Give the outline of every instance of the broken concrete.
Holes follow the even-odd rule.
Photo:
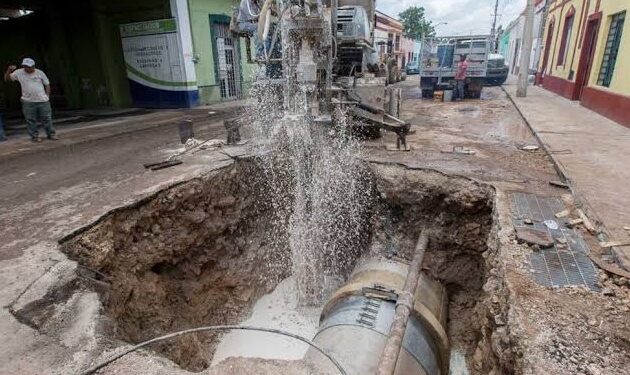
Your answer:
[[[556,374],[623,373],[630,362],[628,351],[630,295],[622,280],[599,273],[603,294],[579,288],[544,288],[533,281],[526,258],[533,250],[515,241],[509,194],[513,190],[552,195],[559,193],[547,183],[558,178],[544,153],[525,153],[518,150],[518,144],[531,143],[531,134],[519,130],[520,119],[491,88],[487,93],[498,96],[477,102],[477,118],[456,110],[457,104],[408,100],[406,116],[422,130],[408,138],[413,150],[403,154],[386,153],[379,140],[366,143],[366,159],[374,162],[375,182],[385,194],[379,198],[380,215],[373,216],[374,247],[392,237],[397,245],[392,254],[404,254],[408,240],[403,228],[414,232],[419,225],[428,223],[448,229],[431,253],[429,266],[449,288],[452,323],[449,329],[458,338],[472,374]],[[115,161],[97,174],[66,173],[58,179],[37,168],[38,179],[29,196],[8,185],[0,199],[7,210],[3,217],[9,225],[0,229],[6,241],[2,246],[2,304],[20,306],[13,314],[7,309],[2,310],[0,329],[7,342],[0,356],[0,372],[13,374],[76,373],[127,345],[114,337],[116,321],[104,315],[109,274],[77,268],[74,280],[47,276],[57,263],[68,262],[54,241],[72,233],[75,240],[93,231],[107,234],[106,227],[122,229],[122,218],[135,218],[129,209],[159,208],[154,198],[190,183],[203,188],[203,176],[215,176],[220,168],[234,169],[232,158],[224,153],[206,151],[187,156],[183,165],[156,173],[125,169],[132,159],[140,167],[143,157],[127,152],[125,163]],[[163,260],[157,247],[133,254],[160,262],[116,262],[104,255],[95,261],[134,273],[133,266],[147,278],[126,276],[137,291],[156,291],[152,296],[131,296],[133,301],[154,298],[162,310],[172,309],[165,290],[167,283],[148,283],[169,276],[180,289],[173,289],[174,302],[203,300],[203,295],[180,293],[204,268],[194,265],[183,250],[168,254],[179,257],[187,272],[181,273]],[[182,368],[153,351],[134,353],[107,367],[102,373],[188,374]],[[131,249],[134,237],[139,243],[155,245],[154,238],[170,239],[164,226],[145,210],[146,218],[110,239],[122,245],[119,249]],[[303,371],[298,362],[240,360],[218,365],[233,368],[265,368],[271,372]],[[180,197],[166,203],[192,227],[204,226],[201,213],[186,207],[185,189]],[[476,149],[474,158],[440,153],[456,144]],[[226,207],[242,207],[244,198],[234,195],[220,204]],[[26,178],[27,173],[7,170],[7,182]],[[236,301],[237,315],[246,315],[249,302]],[[17,160],[17,167],[31,174],[31,163]],[[229,227],[248,233],[238,219]],[[96,145],[82,154],[86,158],[101,146]],[[237,245],[229,242],[220,244],[225,250]],[[99,248],[111,238],[105,240],[92,242]],[[77,157],[66,158],[61,152],[60,164]],[[29,289],[40,284],[46,292]],[[73,234],[74,229],[85,227],[89,230]],[[234,291],[246,289],[236,281]],[[136,332],[153,329],[137,325]],[[124,316],[122,307],[112,312]],[[253,249],[246,242],[239,249]],[[224,367],[205,369],[206,374]]]
[[[518,241],[532,245],[537,245],[543,248],[548,248],[554,245],[554,238],[548,233],[550,232],[531,228],[516,228],[516,237]]]

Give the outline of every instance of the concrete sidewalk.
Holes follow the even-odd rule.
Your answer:
[[[78,122],[55,127],[61,140],[52,142],[46,140],[43,128],[40,127],[40,136],[44,141],[40,143],[32,143],[25,129],[18,135],[9,135],[8,141],[0,143],[0,161],[7,157],[14,157],[21,154],[42,151],[84,143],[124,134],[130,134],[164,126],[176,126],[181,119],[190,119],[197,123],[201,123],[235,117],[244,108],[245,100],[238,100],[191,108],[179,109],[155,110],[142,114],[128,113],[124,111],[119,111],[119,115],[115,115],[105,118]]]
[[[598,220],[611,241],[630,241],[630,233],[623,228],[630,226],[630,154],[630,130],[594,112],[583,107],[577,102],[572,102],[539,87],[530,86],[527,98],[516,98],[516,85],[505,85],[504,87],[528,123],[560,167],[570,183],[579,202],[585,204],[589,216]],[[630,247],[620,247],[613,249],[614,254],[622,267],[630,271]]]

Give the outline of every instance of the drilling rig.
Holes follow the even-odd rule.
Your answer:
[[[411,125],[399,119],[401,98],[401,90],[387,85],[386,68],[378,62],[378,54],[374,39],[375,18],[375,0],[267,0],[262,3],[257,19],[257,35],[246,34],[233,27],[232,31],[243,37],[256,39],[260,53],[250,60],[266,67],[267,76],[258,78],[256,84],[267,88],[275,87],[280,94],[284,116],[299,117],[310,123],[326,125],[335,122],[335,113],[340,110],[351,115],[354,129],[371,136],[379,134],[381,129],[397,134],[397,149],[407,149],[406,136]],[[238,25],[234,17],[232,25]],[[247,7],[251,13],[251,5]]]

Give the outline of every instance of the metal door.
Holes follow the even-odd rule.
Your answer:
[[[232,37],[229,28],[229,24],[219,23],[214,23],[213,28],[217,60],[215,63],[218,75],[217,79],[220,87],[220,94],[222,99],[227,100],[238,99],[242,97],[241,92],[242,91],[241,82],[240,62],[238,44],[238,40]]]

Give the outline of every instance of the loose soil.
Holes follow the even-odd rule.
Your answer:
[[[279,281],[287,277],[291,269],[288,248],[282,230],[273,226],[287,224],[277,218],[261,183],[259,163],[248,159],[204,177],[168,189],[133,205],[113,212],[94,225],[78,233],[64,244],[65,253],[110,285],[100,294],[109,323],[108,334],[117,339],[136,343],[164,333],[203,325],[236,324],[249,315],[254,304],[260,297],[274,289]],[[490,297],[482,288],[488,281],[496,249],[492,246],[494,189],[466,178],[448,176],[434,171],[416,170],[397,165],[370,163],[368,167],[367,195],[372,197],[373,206],[364,235],[369,242],[352,251],[353,259],[369,251],[395,258],[408,259],[422,228],[430,233],[430,244],[424,263],[425,271],[445,285],[450,296],[448,329],[453,345],[463,350],[471,364],[477,347],[489,347],[488,337],[493,328],[484,317]],[[151,347],[190,371],[200,371],[208,367],[217,343],[218,334],[196,334]],[[495,366],[493,352],[488,349],[487,367]]]

